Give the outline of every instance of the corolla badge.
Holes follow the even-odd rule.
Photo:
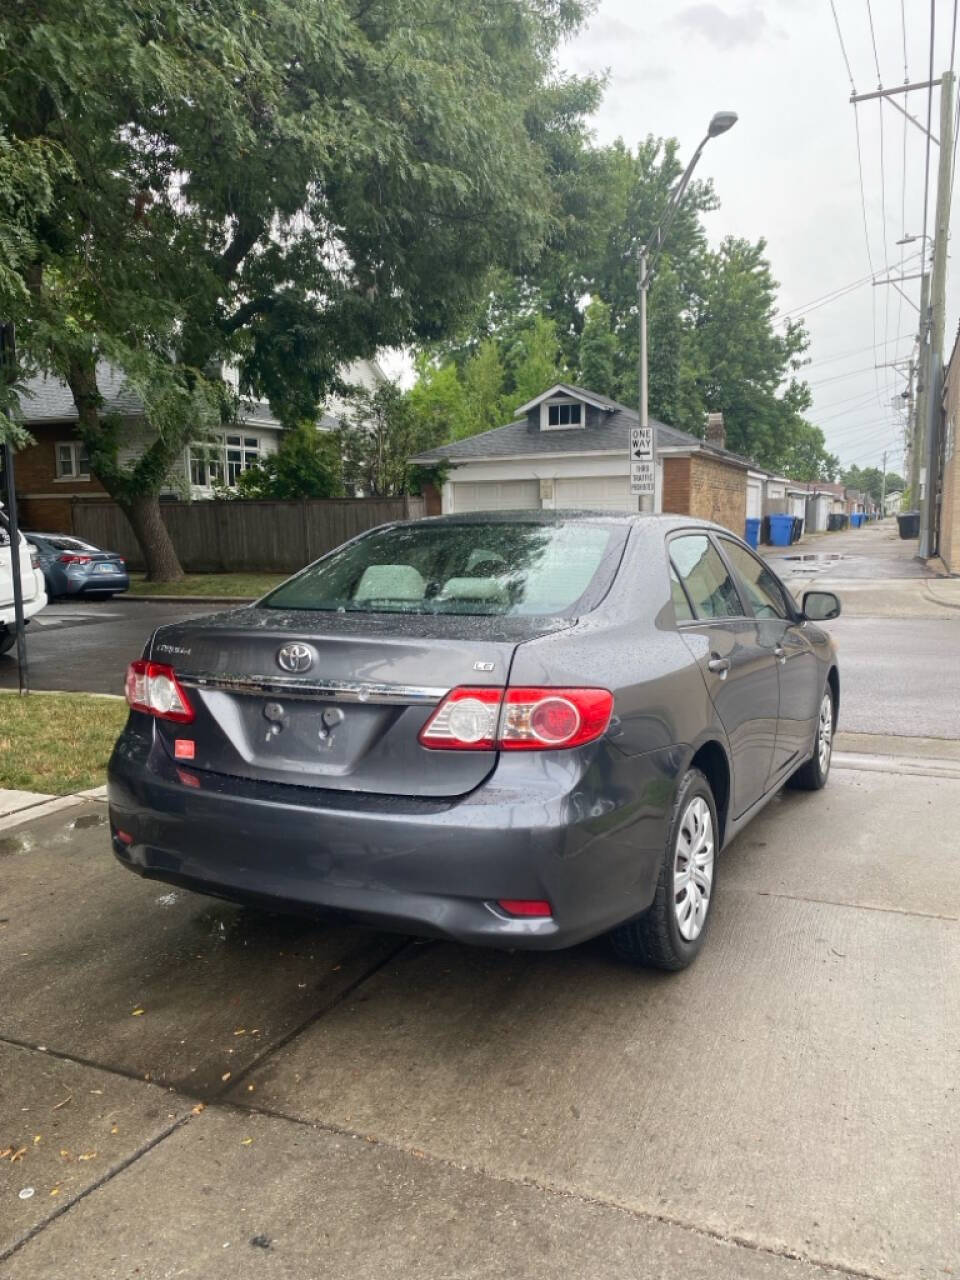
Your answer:
[[[276,658],[279,666],[284,670],[291,673],[302,673],[310,669],[313,663],[313,653],[308,646],[298,643],[284,645],[277,653]]]

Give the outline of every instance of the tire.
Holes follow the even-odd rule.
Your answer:
[[[788,782],[789,787],[801,790],[814,791],[822,789],[828,780],[832,756],[833,727],[835,722],[835,703],[832,690],[828,684],[823,692],[814,738],[812,757],[792,775]]]
[[[683,777],[677,790],[653,903],[643,915],[615,928],[609,935],[615,954],[629,963],[677,972],[692,963],[702,946],[708,927],[716,883],[716,861],[719,829],[713,793],[705,776],[697,769],[690,769]],[[683,896],[678,900],[676,877],[684,874],[689,861],[685,853],[697,858],[702,874],[694,880],[687,878]],[[702,915],[694,905],[705,898]]]
[[[15,646],[16,642],[16,632],[5,631],[0,632],[0,655],[5,654]]]

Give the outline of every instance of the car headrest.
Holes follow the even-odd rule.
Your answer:
[[[397,564],[369,565],[361,577],[354,594],[354,599],[358,601],[376,599],[409,600],[414,601],[424,599],[426,584],[424,579],[417,569],[409,565]]]

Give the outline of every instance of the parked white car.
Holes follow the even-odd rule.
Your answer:
[[[8,522],[5,513],[0,508],[0,656],[12,649],[16,643],[13,579],[13,557]],[[47,603],[43,573],[39,566],[37,554],[21,532],[18,560],[25,618],[29,619],[39,612]]]

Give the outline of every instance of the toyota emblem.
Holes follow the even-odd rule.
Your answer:
[[[287,645],[279,649],[277,656],[278,665],[284,670],[291,673],[302,673],[308,670],[313,664],[313,654],[310,648],[303,644],[296,643]]]

